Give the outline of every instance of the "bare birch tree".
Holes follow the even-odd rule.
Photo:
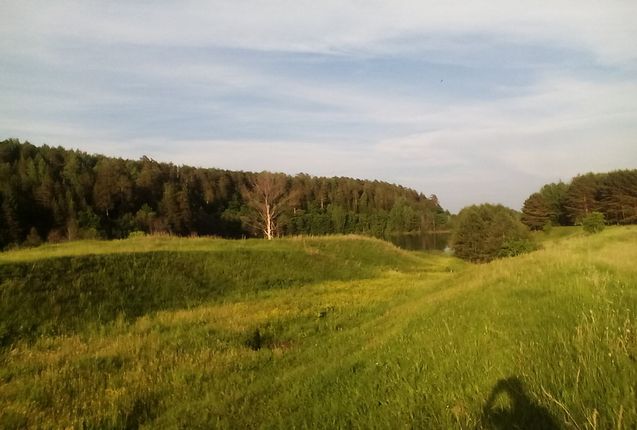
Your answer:
[[[264,171],[254,176],[249,180],[247,186],[241,187],[241,194],[246,204],[250,209],[250,215],[244,219],[245,223],[254,229],[263,233],[264,237],[270,240],[278,234],[278,222],[281,214],[287,210],[295,198],[295,194],[289,189],[286,175],[273,173]]]

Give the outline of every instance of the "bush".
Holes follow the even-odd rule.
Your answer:
[[[548,221],[542,228],[543,232],[547,234],[551,234],[550,233],[553,229],[553,225],[551,221]]]
[[[533,251],[537,248],[536,244],[532,241],[528,239],[514,239],[512,240],[508,240],[504,242],[498,253],[497,257],[510,257]]]
[[[30,230],[28,235],[23,245],[27,247],[34,247],[38,246],[42,244],[42,240],[39,234],[35,228],[36,227],[32,227]]]
[[[47,236],[47,242],[52,243],[58,243],[62,242],[66,240],[66,236],[65,236],[63,231],[59,229],[52,229]]]
[[[602,231],[605,227],[605,219],[603,214],[599,212],[593,212],[586,216],[582,220],[582,225],[584,230],[588,233],[597,233]]]
[[[100,233],[94,228],[84,228],[79,230],[79,238],[82,239],[86,239],[90,240],[99,239],[102,237]]]
[[[535,249],[535,245],[530,240],[530,233],[526,226],[522,224],[516,212],[501,205],[482,204],[478,206],[474,205],[463,209],[458,215],[452,238],[452,244],[455,255],[461,258],[475,262],[487,262],[499,257],[517,255]]]

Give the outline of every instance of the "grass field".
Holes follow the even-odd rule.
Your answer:
[[[3,345],[0,355],[0,428],[525,428],[628,429],[637,427],[637,227],[621,227],[591,236],[556,228],[542,239],[543,250],[483,265],[466,264],[444,254],[406,252],[378,240],[355,237],[297,238],[269,242],[149,237],[110,242],[78,242],[0,253],[0,335]]]

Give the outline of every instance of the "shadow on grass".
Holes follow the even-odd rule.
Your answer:
[[[357,258],[365,244],[353,242],[354,246],[343,250],[336,248],[313,256],[299,249],[273,248],[228,249],[219,251],[158,251],[138,253],[134,252],[60,257],[24,262],[0,263],[0,351],[20,340],[30,341],[39,337],[73,333],[122,319],[128,322],[152,312],[179,309],[188,309],[211,301],[236,299],[251,297],[261,292],[307,285],[317,282],[371,278],[383,270],[382,247],[373,248],[378,252],[361,260]],[[388,267],[401,262],[396,254],[395,261],[386,263]]]
[[[499,380],[493,388],[489,397],[483,408],[481,423],[484,429],[531,429],[554,430],[561,429],[555,419],[546,408],[534,402],[526,393],[523,382],[518,377],[511,377]],[[506,400],[509,406],[505,408],[501,406],[500,400]]]

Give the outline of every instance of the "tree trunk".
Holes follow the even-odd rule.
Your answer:
[[[272,240],[273,236],[273,223],[271,210],[268,202],[266,199],[265,206],[266,230],[265,232],[267,240]]]

